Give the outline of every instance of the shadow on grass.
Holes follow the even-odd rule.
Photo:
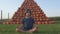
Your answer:
[[[60,34],[60,31],[39,31],[32,33],[31,33],[23,32],[25,33],[13,31],[1,31],[0,30],[1,34],[6,33],[7,34],[7,33],[11,34],[15,33],[13,34]]]
[[[38,32],[34,32],[33,34],[60,34],[60,31],[36,31]]]
[[[60,34],[60,31],[38,31],[33,33],[29,33],[23,32],[25,33],[20,32],[18,33],[25,34]]]

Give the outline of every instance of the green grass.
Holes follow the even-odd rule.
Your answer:
[[[60,34],[60,20],[55,18],[54,19],[52,19],[56,21],[55,24],[41,24],[37,25],[38,27],[38,32],[32,33],[26,33],[16,32],[16,30],[15,30],[18,25],[19,24],[7,24],[9,25],[5,24],[6,25],[0,24],[0,34]],[[8,21],[6,20],[8,19],[4,20],[2,21],[4,22]],[[57,20],[55,20],[55,19],[56,19]]]
[[[38,32],[32,33],[33,34],[60,34],[60,24],[41,24],[37,25],[38,27]],[[19,26],[15,24],[16,25],[10,24],[11,25],[6,25],[0,24],[0,34],[29,34],[31,33],[26,33],[16,32],[15,28],[16,30],[16,26]]]

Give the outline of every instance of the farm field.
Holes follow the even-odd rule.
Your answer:
[[[60,20],[56,20],[56,23],[54,24],[40,24],[36,25],[38,26],[38,31],[34,33],[28,33],[24,32],[26,33],[16,32],[16,29],[15,31],[16,27],[22,25],[20,24],[0,24],[0,34],[60,34]]]
[[[37,25],[38,27],[38,32],[32,33],[35,34],[60,34],[60,24],[41,24]],[[26,33],[16,32],[15,28],[16,30],[16,26],[20,25],[19,24],[15,25],[17,24],[12,25],[14,24],[7,24],[9,25],[4,24],[6,25],[0,24],[0,34],[24,34]],[[28,34],[27,32],[26,34]]]

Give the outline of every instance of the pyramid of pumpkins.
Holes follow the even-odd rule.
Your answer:
[[[18,8],[18,9],[13,16],[7,23],[8,24],[21,24],[21,18],[25,17],[24,16],[25,9],[29,8],[27,9],[31,10],[31,13],[33,14],[31,14],[35,21],[35,24],[46,24],[53,23],[53,21],[49,20],[47,16],[45,15],[47,14],[44,14],[43,10],[36,4],[37,3],[33,1],[35,0],[24,0],[23,5],[22,3],[21,7]]]

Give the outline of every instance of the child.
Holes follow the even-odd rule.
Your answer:
[[[16,31],[25,32],[33,32],[37,30],[37,28],[38,27],[34,26],[34,18],[32,18],[30,10],[27,10],[26,14],[25,12],[25,16],[26,17],[22,18],[22,24],[23,24],[21,28],[16,28]]]

